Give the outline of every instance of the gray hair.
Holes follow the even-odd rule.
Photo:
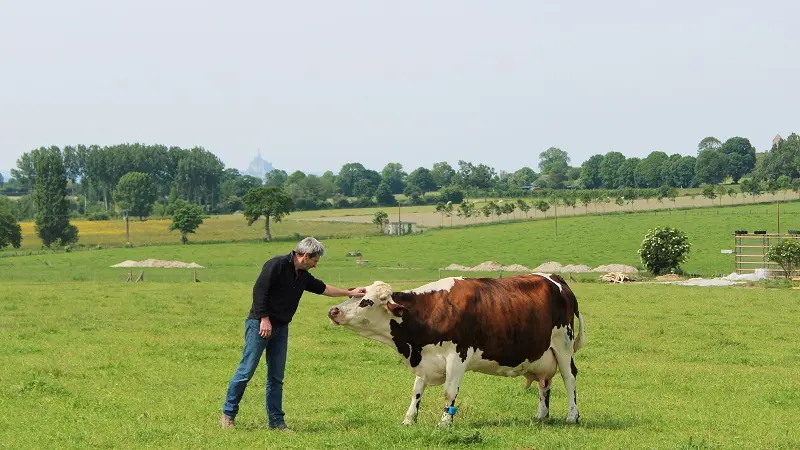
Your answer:
[[[307,237],[299,242],[296,247],[295,252],[302,254],[307,254],[312,257],[317,256],[323,257],[325,250],[323,244],[319,242],[319,241],[312,237]]]

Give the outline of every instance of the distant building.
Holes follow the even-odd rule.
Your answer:
[[[384,230],[386,234],[393,235],[404,234],[412,234],[422,232],[416,226],[416,222],[388,222],[385,226]]]
[[[779,134],[775,136],[772,142],[773,146],[774,147],[778,145],[783,139]]]
[[[258,178],[263,179],[265,175],[273,170],[273,165],[269,162],[263,159],[259,149],[257,156],[252,160],[247,169],[244,173]]]

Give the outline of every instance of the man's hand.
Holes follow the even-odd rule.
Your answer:
[[[259,335],[263,338],[269,338],[272,332],[272,326],[269,317],[263,317],[260,322]]]
[[[358,288],[353,288],[348,291],[348,295],[354,297],[360,297],[365,295],[366,293],[366,288],[364,287],[356,287]]]

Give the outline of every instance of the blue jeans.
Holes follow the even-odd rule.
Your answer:
[[[246,319],[245,324],[245,343],[241,361],[229,384],[225,402],[222,410],[225,415],[233,419],[238,413],[239,405],[247,385],[257,368],[262,354],[267,351],[266,407],[270,428],[284,423],[284,412],[282,408],[282,399],[284,372],[287,356],[288,326],[273,326],[272,333],[269,338],[262,338],[259,334],[260,319]]]

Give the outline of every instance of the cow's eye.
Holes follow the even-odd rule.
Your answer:
[[[372,300],[366,299],[362,299],[362,300],[359,305],[359,307],[364,307],[371,306],[374,304]]]

